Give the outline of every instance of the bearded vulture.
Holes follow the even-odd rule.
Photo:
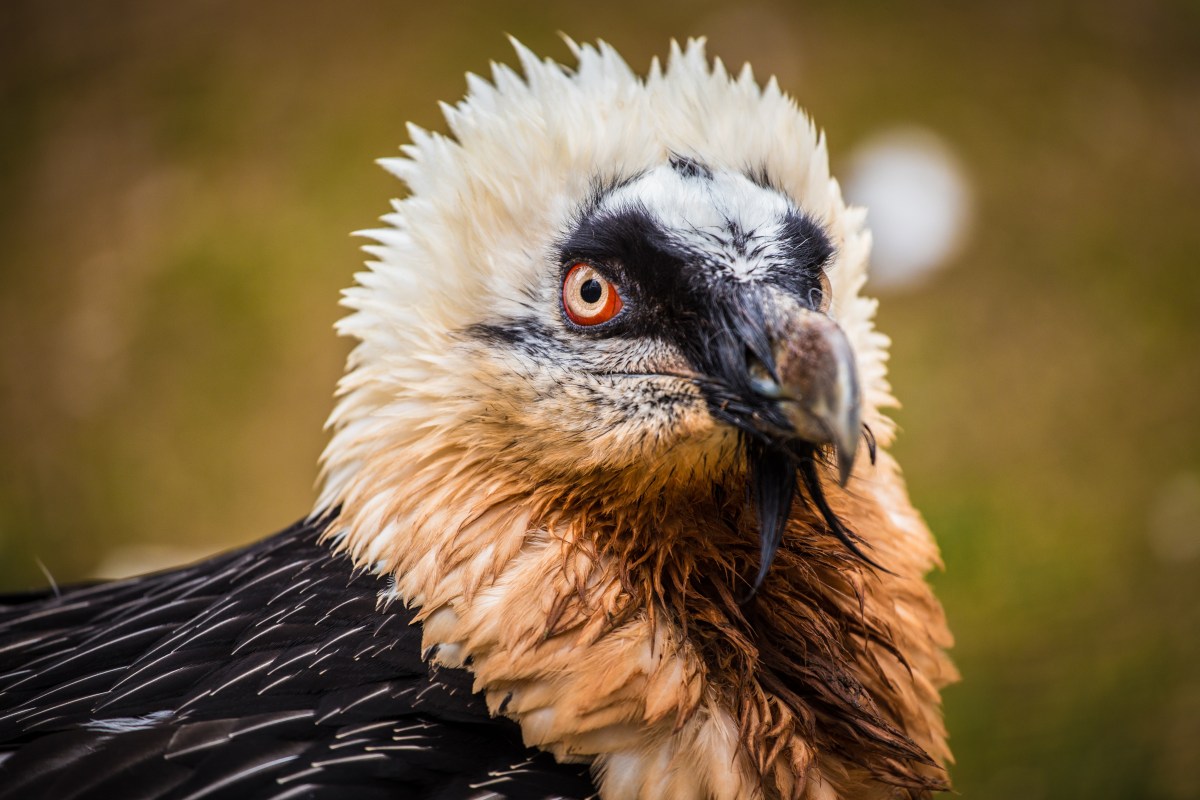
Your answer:
[[[947,747],[938,689],[955,678],[943,614],[924,578],[939,556],[887,450],[895,428],[881,410],[894,404],[885,375],[888,339],[873,329],[875,302],[862,294],[870,242],[863,210],[847,207],[829,171],[824,137],[773,80],[760,87],[748,67],[732,76],[693,40],[639,78],[609,45],[570,45],[578,65],[569,69],[515,44],[523,72],[496,65],[490,82],[471,74],[465,100],[444,108],[449,136],[410,127],[411,144],[381,164],[409,187],[364,247],[372,260],[344,296],[350,312],[337,329],[357,341],[339,387],[315,510],[302,522],[240,551],[149,577],[0,599],[0,798],[442,798],[601,798],[607,800],[918,798],[946,788]]]

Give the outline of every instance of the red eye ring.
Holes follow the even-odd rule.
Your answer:
[[[623,305],[616,286],[601,275],[594,267],[584,262],[576,262],[568,269],[563,282],[562,297],[563,308],[568,318],[574,323],[581,326],[593,326],[609,321],[621,311]]]

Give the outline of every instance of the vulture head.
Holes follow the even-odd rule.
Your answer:
[[[567,68],[516,46],[523,74],[496,65],[491,82],[470,75],[467,98],[444,109],[449,136],[412,128],[402,157],[382,161],[409,189],[369,236],[371,262],[344,299],[351,312],[338,329],[356,341],[333,416],[317,513],[333,515],[332,540],[361,566],[395,577],[385,599],[417,606],[428,659],[470,669],[491,710],[519,722],[526,742],[565,760],[590,762],[604,798],[816,798],[921,796],[945,786],[946,745],[938,689],[954,677],[943,614],[923,578],[939,556],[887,450],[894,428],[880,410],[894,404],[885,376],[888,339],[873,329],[874,301],[862,295],[869,245],[863,210],[847,208],[830,173],[823,136],[773,80],[760,87],[748,67],[733,77],[694,40],[639,78],[609,46],[571,46],[578,64]]]

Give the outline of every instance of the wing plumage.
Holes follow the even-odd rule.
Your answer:
[[[420,628],[410,625],[414,613],[397,604],[384,606],[379,599],[387,584],[318,543],[323,524],[302,523],[244,550],[173,572],[66,591],[61,597],[24,596],[0,607],[0,800],[35,797],[76,798],[291,798],[346,797],[513,798],[586,797],[594,793],[585,765],[558,765],[549,755],[525,748],[515,723],[491,718],[465,671],[428,666],[420,657]]]

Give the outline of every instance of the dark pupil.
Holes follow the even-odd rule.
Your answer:
[[[599,281],[595,279],[589,279],[583,283],[580,289],[580,295],[584,302],[591,304],[598,302],[602,295],[602,287]]]

